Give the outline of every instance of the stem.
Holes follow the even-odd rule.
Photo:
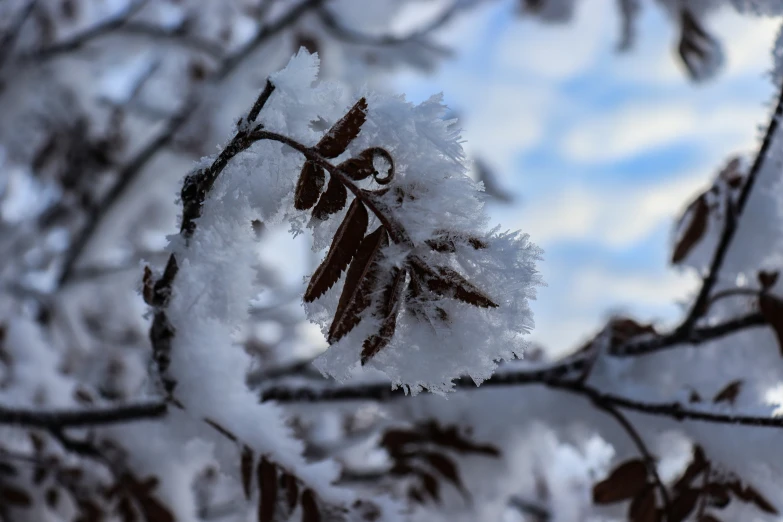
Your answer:
[[[124,423],[162,417],[167,413],[167,404],[160,402],[150,402],[116,407],[106,409],[84,410],[52,410],[48,411],[36,410],[17,409],[0,406],[0,424],[6,424],[29,427],[45,428],[50,430],[59,431],[64,428],[81,427]]]

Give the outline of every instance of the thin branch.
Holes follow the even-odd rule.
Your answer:
[[[116,203],[137,178],[146,166],[162,148],[171,142],[177,132],[187,121],[196,108],[198,103],[196,96],[191,96],[177,113],[168,120],[163,131],[153,140],[140,150],[134,158],[118,171],[115,183],[100,203],[91,209],[88,214],[86,224],[72,243],[66,254],[61,274],[58,281],[58,287],[65,286],[70,280],[73,275],[77,261],[100,225],[102,219]]]
[[[466,391],[505,386],[541,385],[579,395],[596,402],[612,407],[648,415],[668,417],[678,421],[692,420],[711,423],[763,427],[783,428],[783,417],[764,417],[716,413],[706,410],[687,408],[678,402],[651,403],[605,392],[575,380],[564,378],[584,365],[584,359],[578,359],[565,364],[560,364],[546,368],[527,371],[523,370],[498,374],[483,382],[480,388],[470,379],[465,377],[455,380],[454,384],[457,389]],[[382,402],[407,397],[405,390],[398,388],[393,391],[388,383],[374,383],[349,386],[312,388],[276,387],[264,390],[261,395],[262,402],[272,400],[283,403],[309,403],[358,400]]]
[[[642,456],[648,471],[660,493],[666,514],[671,511],[671,504],[667,489],[660,477],[657,468],[656,461],[648,449],[645,443],[634,426],[613,404],[602,401],[596,397],[590,396],[591,400],[596,408],[605,412],[614,418],[618,423],[627,433]]]
[[[783,113],[783,85],[779,90],[777,103],[763,139],[762,144],[749,171],[747,178],[743,186],[734,209],[727,209],[727,220],[712,259],[708,273],[704,279],[699,293],[685,319],[674,333],[686,338],[697,322],[697,321],[705,312],[711,291],[718,280],[719,273],[737,229],[739,220],[745,208],[751,192],[767,158],[771,145],[779,126],[779,120]]]
[[[525,500],[518,496],[514,496],[509,499],[508,504],[525,515],[529,515],[534,518],[536,522],[549,522],[551,519],[551,515],[547,509],[535,503]]]
[[[259,29],[255,37],[247,43],[239,50],[224,60],[221,66],[216,73],[216,79],[222,80],[228,77],[237,69],[238,65],[248,58],[252,54],[265,42],[272,36],[294,23],[306,13],[322,4],[326,0],[304,0],[278,19]]]
[[[12,408],[0,406],[0,424],[7,424],[27,427],[44,428],[48,430],[60,431],[65,428],[82,427],[124,423],[163,417],[167,411],[166,403],[159,402],[144,403],[119,406],[104,409],[58,410],[32,410]]]
[[[681,345],[686,344],[694,346],[751,328],[764,326],[768,324],[760,313],[755,312],[740,317],[731,319],[715,325],[695,329],[685,335],[677,331],[662,336],[649,338],[642,341],[631,342],[621,345],[609,353],[620,357],[644,355],[674,348]]]
[[[136,0],[118,14],[107,18],[83,31],[76,34],[64,40],[21,57],[23,61],[44,61],[65,53],[79,49],[90,42],[115,30],[121,27],[146,4],[147,0]]]
[[[447,7],[436,17],[426,25],[406,35],[399,36],[388,34],[382,35],[363,33],[343,25],[325,6],[320,8],[318,12],[320,18],[325,27],[333,37],[339,40],[350,43],[382,47],[399,45],[411,42],[419,43],[440,52],[445,52],[443,49],[424,41],[424,37],[442,27],[447,23],[460,11],[464,9],[466,2],[456,1]]]
[[[8,31],[0,40],[0,67],[3,64],[12,51],[19,35],[25,23],[34,11],[38,0],[29,0],[26,6],[20,10],[16,20],[10,25]]]

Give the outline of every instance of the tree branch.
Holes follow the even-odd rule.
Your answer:
[[[750,169],[746,180],[743,186],[734,209],[727,209],[727,217],[725,225],[707,274],[703,281],[700,291],[685,319],[673,334],[686,338],[700,317],[705,313],[711,292],[718,279],[719,273],[737,229],[740,218],[744,210],[752,190],[768,155],[771,145],[779,126],[779,120],[783,113],[783,87],[781,85],[776,106],[768,126],[760,148]]]
[[[119,406],[105,409],[83,410],[35,410],[19,409],[0,406],[0,424],[7,424],[35,428],[43,428],[55,432],[65,428],[84,427],[132,422],[163,417],[167,412],[166,403],[158,402],[143,403]]]

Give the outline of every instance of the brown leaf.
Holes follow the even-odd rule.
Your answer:
[[[317,152],[327,158],[335,158],[344,152],[353,139],[355,139],[366,119],[367,104],[365,98],[361,98],[339,121],[335,123],[325,135],[321,139],[315,147]]]
[[[258,509],[258,522],[274,522],[274,517],[277,500],[277,485],[278,487],[276,466],[264,457],[262,457],[257,468],[257,479],[261,492]]]
[[[175,522],[174,515],[158,500],[151,496],[137,498],[137,502],[139,505],[146,521],[165,522]]]
[[[302,522],[321,522],[321,515],[316,500],[315,493],[309,488],[303,491],[301,499],[302,513]]]
[[[695,507],[701,493],[700,490],[690,488],[681,491],[674,498],[671,503],[671,507],[667,521],[670,522],[682,522],[688,517]]]
[[[22,489],[8,484],[3,484],[0,488],[0,505],[11,505],[19,507],[29,507],[32,502],[30,495]]]
[[[474,236],[466,235],[456,232],[442,231],[438,231],[435,238],[424,241],[430,248],[438,252],[445,253],[452,253],[456,252],[456,243],[468,244],[477,250],[481,249],[485,249],[489,246],[484,240]]]
[[[636,496],[643,491],[647,484],[647,468],[644,462],[639,459],[633,459],[620,464],[606,479],[596,484],[593,489],[593,502],[597,504],[608,504],[618,502],[632,498]]]
[[[325,182],[325,174],[323,168],[310,161],[305,161],[296,186],[294,206],[297,210],[306,210],[312,207],[317,201]]]
[[[153,306],[154,304],[154,285],[153,274],[149,266],[145,265],[143,274],[142,287],[142,293],[144,302],[148,305]]]
[[[713,402],[715,404],[723,402],[727,402],[733,405],[741,389],[743,382],[742,380],[734,380],[727,385],[714,397]]]
[[[251,495],[252,475],[254,460],[254,454],[252,448],[244,444],[241,455],[241,476],[243,489],[245,496],[245,498],[249,500]]]
[[[687,9],[682,9],[681,14],[681,25],[682,31],[678,48],[678,52],[691,78],[698,81],[708,78],[711,72],[708,67],[710,62],[715,60],[715,55],[720,51],[718,42],[700,25],[698,21]]]
[[[376,230],[364,238],[352,260],[346,276],[343,289],[334,318],[329,331],[328,342],[332,344],[340,339],[354,328],[360,321],[360,314],[371,304],[371,294],[375,287],[377,266],[381,250],[389,244],[388,234],[383,226],[379,226]]]
[[[766,322],[773,328],[776,336],[781,354],[783,354],[783,301],[769,294],[764,293],[759,296],[759,309]]]
[[[767,291],[773,287],[776,283],[778,279],[779,275],[779,271],[773,271],[771,272],[762,270],[758,272],[757,277],[762,290]]]
[[[286,500],[289,510],[293,510],[298,502],[298,485],[296,477],[289,473],[284,473],[282,477],[282,486],[285,492]]]
[[[463,485],[456,466],[454,462],[449,458],[442,454],[433,452],[423,452],[420,456],[431,466],[441,474],[445,478],[464,494],[466,494],[466,491]]]
[[[440,295],[448,296],[475,306],[486,308],[496,308],[499,306],[456,271],[446,266],[438,266],[433,269],[429,267],[423,266],[423,268],[427,273],[425,280],[428,289]]]
[[[399,311],[408,271],[395,268],[391,280],[381,295],[381,301],[377,315],[382,321],[379,331],[364,341],[361,356],[361,364],[363,365],[389,344],[395,332],[396,328],[397,316]]]
[[[418,471],[417,474],[420,478],[423,490],[437,503],[441,503],[440,490],[440,484],[435,476],[424,471]]]
[[[691,484],[691,482],[708,468],[708,463],[701,447],[697,445],[694,449],[693,459],[684,472],[674,485],[674,490],[679,490],[684,488]]]
[[[731,500],[726,484],[710,483],[705,488],[705,492],[709,505],[721,508],[727,507]]]
[[[656,522],[660,520],[660,513],[657,509],[655,503],[655,491],[654,486],[648,485],[634,497],[628,508],[628,512],[629,522]]]
[[[375,173],[372,149],[364,150],[358,157],[348,159],[337,166],[342,172],[352,179],[356,181],[364,180]]]
[[[368,221],[368,214],[366,208],[362,202],[355,198],[345,216],[333,239],[326,257],[315,271],[304,295],[304,302],[311,302],[320,297],[338,281],[342,272],[349,264],[359,247],[366,232]]]
[[[322,194],[313,210],[313,218],[323,221],[327,220],[329,215],[336,213],[344,208],[347,200],[347,188],[335,177],[331,177],[328,185],[326,191]]]
[[[739,481],[733,481],[727,484],[728,488],[740,499],[746,502],[755,504],[761,510],[771,514],[778,514],[778,510],[765,499],[760,493],[750,486],[743,487]]]
[[[703,194],[689,205],[681,219],[681,223],[686,219],[690,220],[687,227],[678,240],[673,252],[671,260],[672,264],[677,264],[684,260],[690,251],[702,238],[707,230],[709,210],[705,195]]]

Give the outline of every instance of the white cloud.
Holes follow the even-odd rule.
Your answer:
[[[584,121],[576,121],[562,139],[560,146],[565,155],[572,160],[593,163],[619,160],[669,145],[688,141],[701,148],[724,149],[751,148],[755,142],[753,131],[766,113],[766,108],[756,104],[739,105],[735,102],[713,107],[706,104],[701,107],[682,101],[670,99],[663,103],[635,101]]]
[[[533,241],[543,246],[557,242],[589,238],[602,245],[615,248],[627,248],[646,237],[661,223],[671,222],[694,195],[704,188],[706,182],[710,177],[709,171],[699,171],[695,173],[684,173],[661,183],[648,183],[631,187],[595,187],[583,185],[558,188],[538,199],[531,200],[521,213],[520,228],[531,235]]]
[[[572,284],[574,303],[580,306],[593,306],[600,302],[608,302],[620,304],[627,303],[633,304],[635,308],[667,306],[685,297],[698,286],[698,278],[691,270],[680,273],[669,270],[663,273],[647,274],[612,272],[602,267],[593,267],[581,270],[575,274]]]

